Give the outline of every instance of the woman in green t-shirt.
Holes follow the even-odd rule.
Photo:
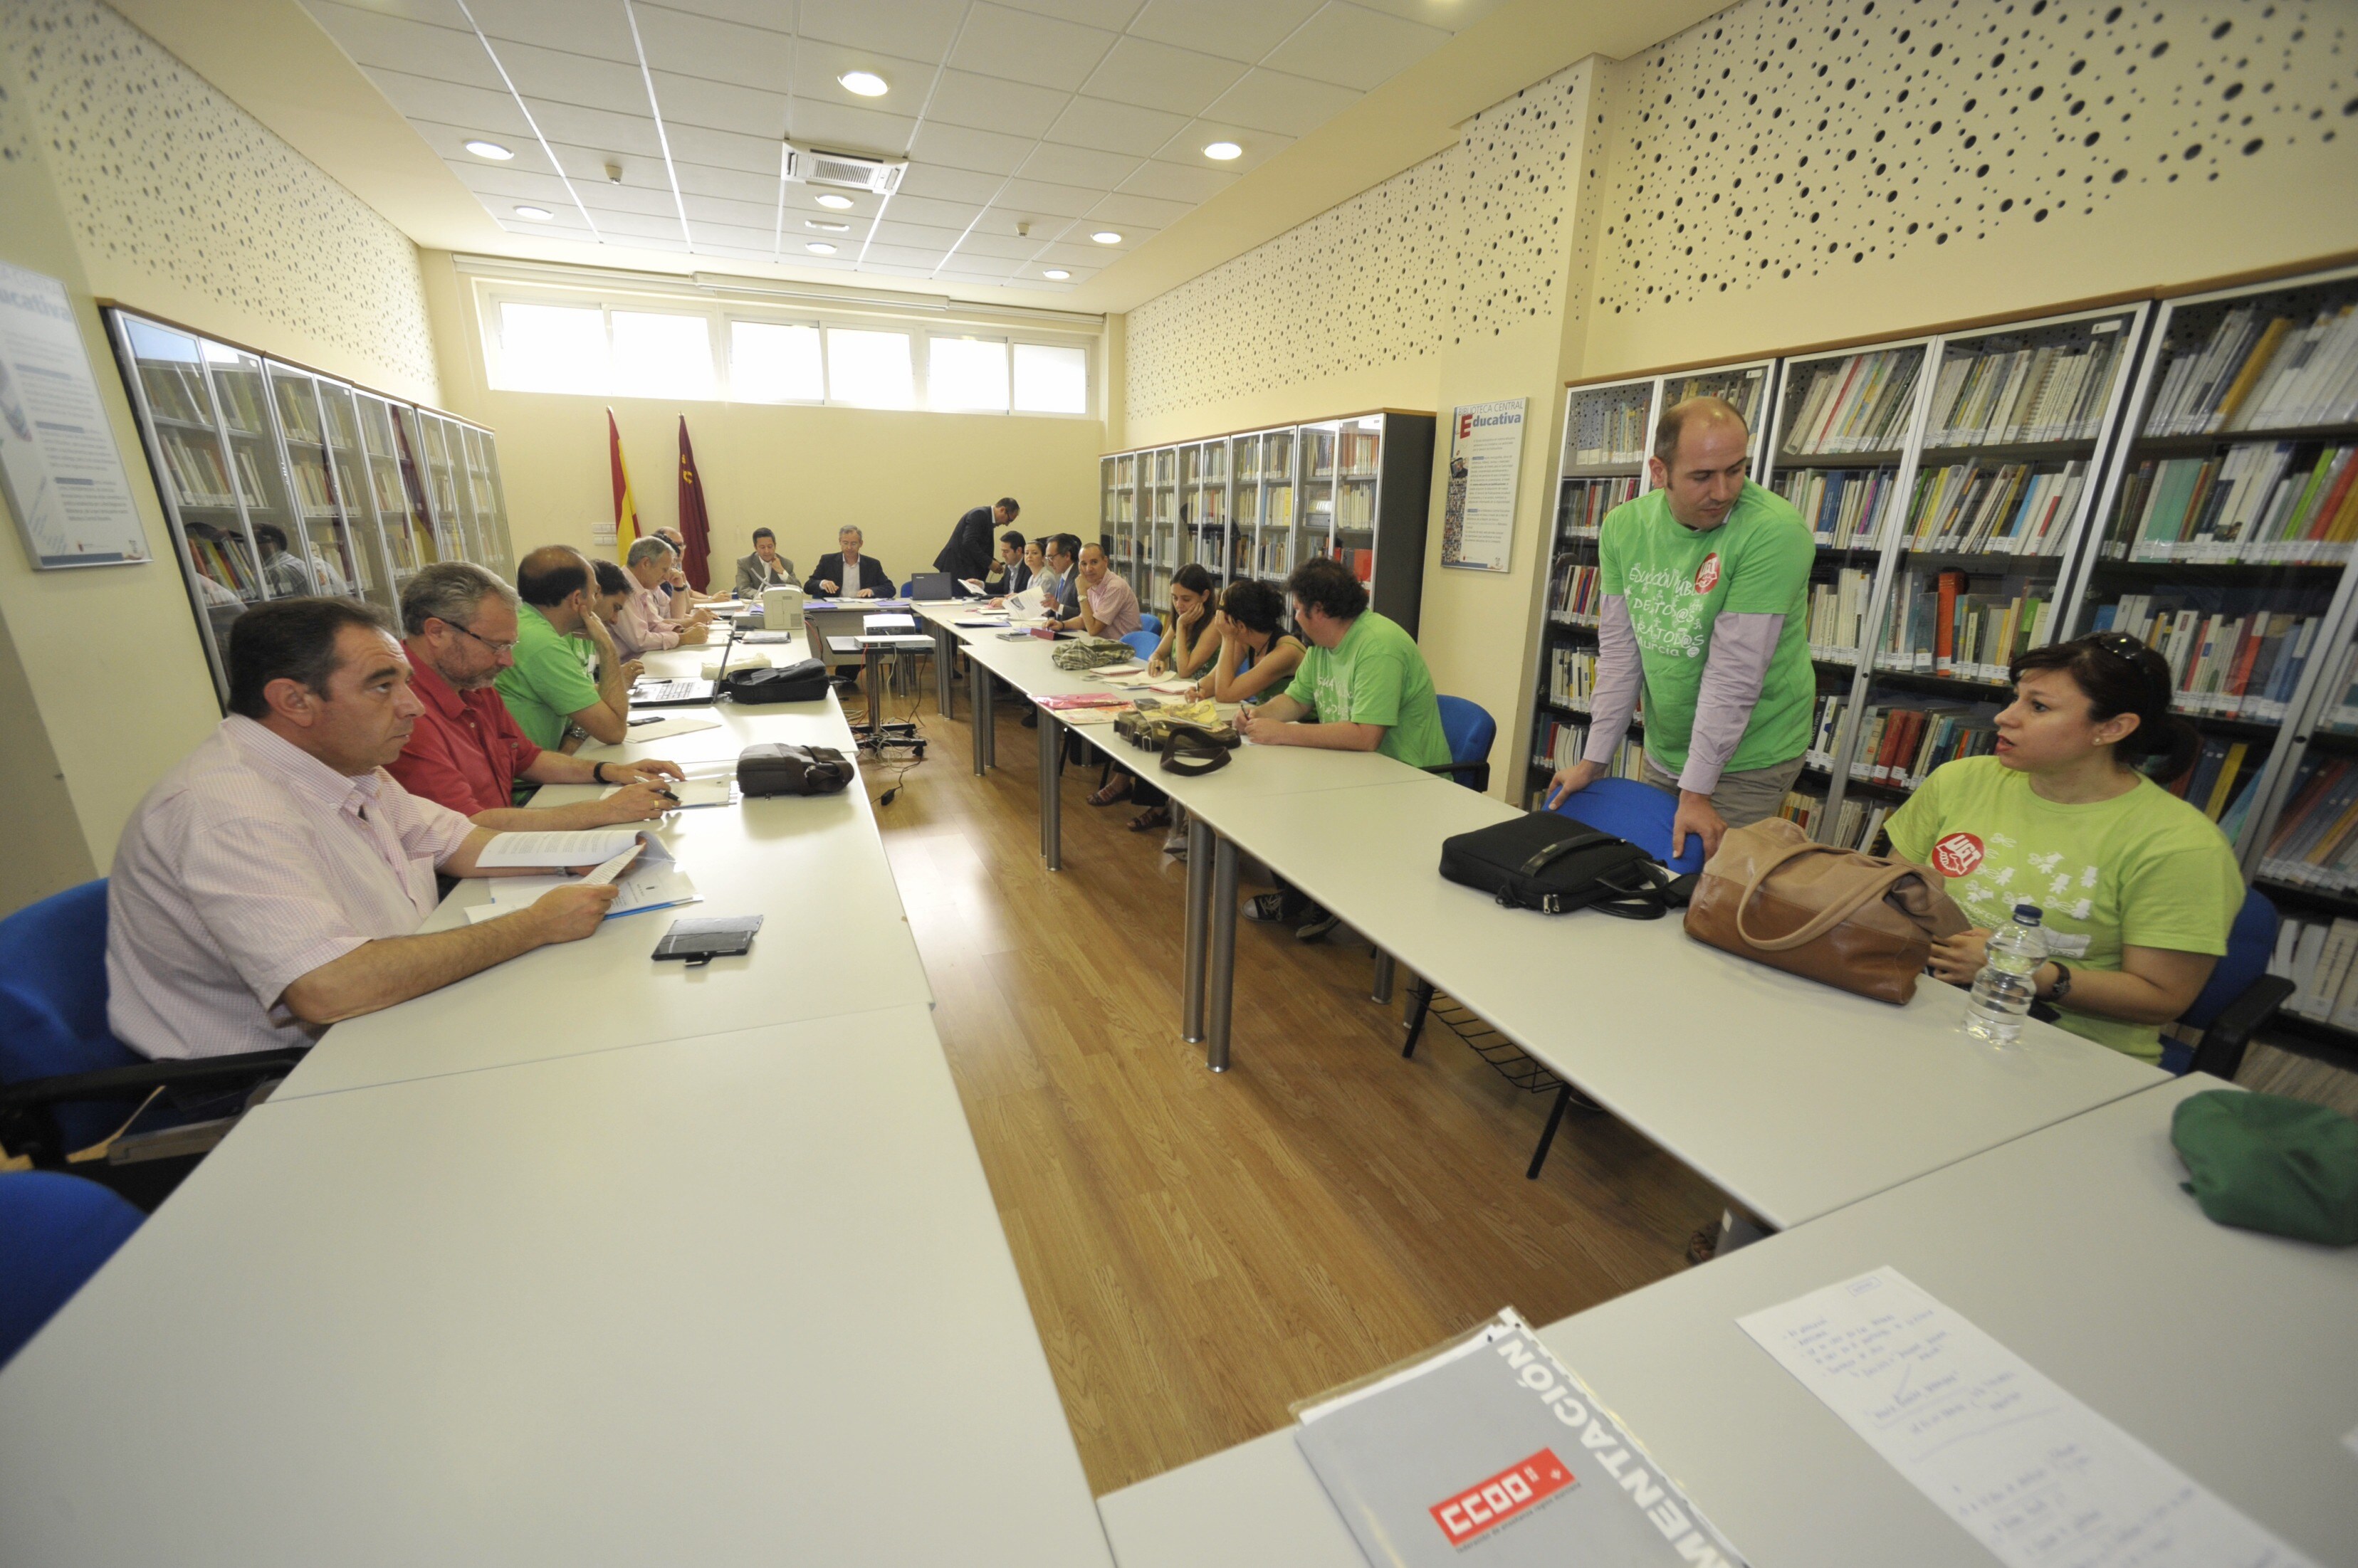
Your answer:
[[[2202,813],[2159,786],[2186,773],[2200,752],[2200,737],[2170,710],[2171,670],[2161,655],[2125,633],[2106,633],[2028,651],[2012,663],[2016,699],[1996,717],[1996,755],[1963,759],[1938,768],[1888,824],[1894,852],[1937,871],[1976,928],[1935,945],[1930,970],[1941,979],[1969,986],[1984,961],[1987,938],[2020,902],[2039,905],[2050,958],[2037,973],[2038,996],[2061,1011],[2061,1026],[2148,1062],[2160,1058],[2158,1027],[2180,1016],[2208,980],[2244,896],[2240,872],[2227,838]]]

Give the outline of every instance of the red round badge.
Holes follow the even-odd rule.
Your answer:
[[[1706,557],[1698,568],[1694,579],[1694,590],[1700,594],[1709,592],[1720,579],[1721,572],[1720,558],[1714,551]]]
[[[1934,847],[1931,858],[1933,868],[1945,877],[1959,878],[1971,874],[1982,862],[1985,855],[1983,840],[1971,833],[1959,831],[1943,838]]]

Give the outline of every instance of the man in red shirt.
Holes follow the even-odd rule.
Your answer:
[[[685,776],[672,762],[595,762],[538,747],[520,731],[492,683],[499,671],[511,664],[518,630],[515,592],[492,573],[471,563],[447,562],[422,568],[403,588],[404,650],[414,671],[411,689],[425,708],[391,771],[405,788],[468,816],[479,827],[501,830],[558,830],[593,827],[657,818],[676,803],[662,781]],[[513,806],[513,789],[519,779],[535,784],[594,784],[622,785],[611,795],[561,807],[527,810]]]

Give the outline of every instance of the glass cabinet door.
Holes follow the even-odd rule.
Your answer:
[[[373,561],[359,546],[345,507],[346,495],[333,467],[327,440],[327,423],[318,384],[308,373],[270,362],[264,372],[276,415],[296,518],[288,551],[265,568],[300,582],[300,592],[355,596],[394,610]]]
[[[399,450],[402,454],[405,481],[415,511],[427,529],[433,560],[462,560],[468,553],[461,526],[456,513],[456,490],[447,451],[440,443],[441,423],[438,417],[406,404],[394,405]]]
[[[1261,515],[1256,535],[1252,575],[1282,585],[1296,563],[1295,533],[1297,491],[1295,467],[1296,432],[1290,427],[1265,432],[1261,438]]]
[[[468,476],[484,553],[481,562],[503,579],[513,581],[514,559],[497,458],[495,438],[489,432],[470,425],[462,427],[467,460]]]
[[[1364,586],[1372,583],[1376,568],[1376,531],[1384,421],[1380,414],[1343,421],[1336,432],[1331,550]]]
[[[1298,501],[1299,518],[1297,564],[1313,555],[1329,553],[1333,546],[1336,488],[1336,471],[1339,426],[1331,422],[1301,427],[1299,435],[1302,477]]]
[[[406,459],[396,433],[391,403],[372,394],[353,392],[370,496],[391,567],[391,583],[395,593],[418,568],[438,559],[431,530],[420,504],[414,503]]]
[[[1232,515],[1227,558],[1227,579],[1232,581],[1256,576],[1256,555],[1261,513],[1261,460],[1263,438],[1259,433],[1233,437],[1229,442]]]
[[[310,576],[303,562],[301,545],[304,534],[283,463],[262,362],[255,355],[207,341],[203,355],[226,441],[232,481],[244,521],[262,597],[274,599],[300,596],[313,591]]]

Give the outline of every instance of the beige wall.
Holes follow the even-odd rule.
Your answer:
[[[642,522],[650,528],[676,524],[677,429],[685,415],[713,525],[713,555],[727,561],[748,553],[755,526],[774,528],[783,552],[806,575],[846,523],[862,527],[866,549],[901,582],[930,566],[960,513],[1009,494],[1022,502],[1021,531],[1095,533],[1096,467],[1105,427],[1096,418],[1007,416],[589,396],[491,390],[486,384],[475,293],[444,253],[425,253],[427,291],[448,407],[494,430],[517,552],[552,542],[589,546],[592,525],[611,519],[606,412],[611,406],[622,437]]]

